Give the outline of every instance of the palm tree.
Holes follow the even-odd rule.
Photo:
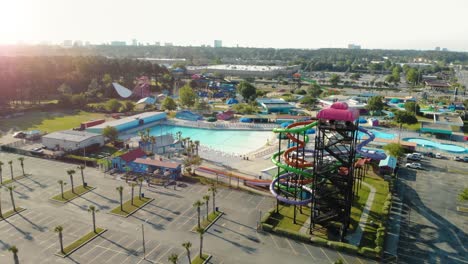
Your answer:
[[[199,140],[195,140],[194,142],[195,144],[196,154],[198,157],[198,152],[200,144],[200,141]]]
[[[150,136],[149,138],[151,142],[151,152],[154,153],[154,147],[156,143],[156,137],[154,136]]]
[[[120,198],[120,206],[122,212],[123,210],[123,191],[124,187],[122,186],[120,186],[115,189],[118,191]]]
[[[187,251],[187,255],[189,263],[189,264],[193,263],[191,262],[191,258],[190,249],[192,245],[191,242],[188,241],[182,244],[182,245],[185,249]]]
[[[215,196],[217,192],[217,188],[214,184],[207,190],[210,191],[212,193],[213,201],[212,199],[213,211],[215,211]]]
[[[178,255],[173,253],[174,254],[171,254],[168,258],[169,261],[174,264],[177,264],[178,260]]]
[[[18,254],[17,256],[18,252],[18,248],[17,247],[13,245],[14,246],[10,246],[8,249],[8,251],[12,252],[13,253],[14,261],[15,264],[19,263]]]
[[[95,214],[100,211],[93,205],[90,205],[88,208],[88,212],[92,213],[93,226],[93,230],[95,234],[96,232],[96,223]]]
[[[54,228],[54,232],[58,233],[60,246],[61,252],[62,253],[64,254],[63,243],[63,227],[59,225]]]
[[[74,171],[76,170],[71,169],[69,170],[67,170],[67,174],[69,175],[71,184],[72,193],[76,193],[74,191],[74,187],[73,174],[77,173]]]
[[[13,192],[16,187],[16,186],[11,185],[6,188],[9,190],[10,194],[11,202],[12,202],[13,210],[16,211],[16,208],[14,199]]]
[[[60,185],[61,191],[61,195],[62,199],[65,199],[64,195],[64,191],[63,188],[65,184],[66,186],[66,182],[65,182],[62,180],[58,180],[58,184]]]
[[[20,165],[22,169],[22,173],[24,177],[25,174],[24,169],[24,159],[26,158],[22,157],[19,157],[18,160],[20,161]]]
[[[137,184],[135,183],[131,183],[131,204],[134,205],[134,188],[135,188]]]
[[[4,184],[3,183],[2,176],[3,176],[2,167],[4,164],[4,163],[0,161],[0,185]]]
[[[208,195],[204,195],[203,198],[204,201],[205,199],[206,209],[206,215],[208,221],[209,219],[209,204],[210,196]]]
[[[125,176],[125,181],[128,182],[129,175],[128,175],[130,171],[131,173],[132,169],[132,168],[128,166],[125,167],[126,176],[125,174],[126,178]]]
[[[205,232],[206,231],[202,228],[197,228],[197,233],[199,233],[200,237],[200,241],[199,256],[202,260],[203,258],[202,250],[203,246],[203,235]]]
[[[9,162],[8,160],[8,164],[10,165],[11,178],[12,182],[14,180],[13,175],[13,164],[12,166],[13,162],[11,159]]]
[[[1,200],[1,187],[0,189],[0,219],[2,217],[2,213]]]
[[[139,198],[141,201],[142,195],[142,187],[144,179],[143,177],[139,177],[137,180],[139,184]]]
[[[200,219],[200,207],[204,204],[199,200],[198,200],[192,205],[197,208],[198,220],[198,228],[202,227],[201,226]]]
[[[87,168],[83,165],[80,165],[76,168],[80,169],[81,173],[81,175],[83,187],[85,186],[84,171],[85,168]]]

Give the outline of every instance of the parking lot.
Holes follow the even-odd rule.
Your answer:
[[[468,215],[456,210],[458,193],[464,188],[468,187],[467,175],[468,171],[468,163],[444,159],[425,158],[420,162],[424,170],[406,169],[400,169],[400,175],[403,198],[401,221],[400,238],[398,246],[398,253],[399,263],[468,263],[467,238],[466,230],[468,230]]]
[[[174,253],[179,255],[180,263],[187,263],[185,251],[181,244],[187,241],[192,241],[192,257],[198,253],[199,235],[190,231],[197,224],[197,214],[192,204],[208,192],[208,186],[183,182],[177,189],[160,187],[144,187],[145,196],[156,199],[127,219],[108,214],[111,209],[119,205],[119,196],[115,188],[120,185],[124,185],[124,200],[129,199],[130,187],[123,181],[117,180],[94,169],[85,169],[86,182],[98,188],[66,204],[59,204],[48,200],[54,195],[58,194],[60,189],[57,180],[69,181],[66,170],[77,166],[49,160],[27,157],[25,161],[25,170],[30,176],[14,182],[16,205],[26,208],[26,211],[0,222],[0,263],[13,263],[12,254],[6,250],[12,245],[18,246],[20,263],[168,263],[168,256]],[[225,214],[205,235],[204,244],[205,251],[214,255],[210,263],[269,263],[284,260],[290,263],[331,263],[341,257],[346,263],[375,263],[370,261],[336,252],[332,250],[294,241],[289,239],[257,231],[255,227],[261,213],[272,207],[275,201],[270,197],[253,194],[233,189],[220,188],[215,202]],[[52,231],[56,225],[64,226],[64,245],[68,244],[92,230],[92,219],[86,208],[92,204],[100,210],[97,214],[97,226],[109,230],[102,235],[64,259],[54,255],[59,249],[58,235]],[[9,160],[14,160],[14,174],[19,176],[21,169],[17,161],[18,155],[4,153],[0,153],[0,159],[5,163]],[[2,192],[2,210],[11,210],[11,205],[7,192]],[[146,259],[143,259],[142,224],[144,225],[146,246]],[[75,176],[75,184],[80,184],[81,178],[78,172]],[[4,178],[10,174],[4,165]],[[200,212],[205,216],[205,205]]]

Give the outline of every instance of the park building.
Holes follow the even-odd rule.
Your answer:
[[[59,131],[48,134],[42,137],[42,143],[47,149],[61,151],[72,151],[85,148],[92,146],[104,146],[104,136],[100,134],[83,131],[66,130],[64,131]]]
[[[165,112],[147,112],[135,115],[126,117],[119,119],[106,122],[86,129],[86,131],[93,133],[102,133],[107,126],[116,128],[119,133],[125,131],[133,129],[140,129],[145,128],[149,126],[154,125],[159,121],[165,121],[167,116]]]
[[[251,77],[275,77],[279,75],[291,75],[299,70],[300,66],[299,65],[289,66],[277,66],[255,65],[239,65],[222,64],[218,65],[196,66],[187,66],[187,70],[186,73],[191,75],[193,74],[212,73],[212,74],[216,73],[228,76]]]

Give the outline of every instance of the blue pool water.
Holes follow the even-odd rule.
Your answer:
[[[444,144],[432,141],[427,139],[417,138],[404,138],[403,141],[413,142],[420,146],[424,147],[437,149],[449,152],[458,153],[464,153],[468,152],[464,147],[459,146],[451,144]]]
[[[151,128],[150,135],[157,136],[170,133],[175,135],[178,131],[182,132],[182,137],[189,137],[193,140],[199,140],[201,145],[207,146],[227,153],[245,154],[265,146],[268,138],[272,137],[272,132],[266,131],[227,130],[222,130],[206,129],[176,126],[159,125]]]
[[[396,138],[396,135],[394,134],[386,133],[378,130],[374,130],[370,129],[369,131],[373,133],[376,137],[377,138],[388,139],[392,139]],[[358,132],[358,138],[360,139],[364,136],[368,137],[367,136],[365,133],[360,132]]]

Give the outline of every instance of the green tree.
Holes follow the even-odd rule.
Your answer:
[[[420,106],[416,102],[408,101],[406,103],[405,101],[404,107],[407,112],[414,113],[416,115],[420,113]]]
[[[166,97],[162,102],[161,106],[163,110],[168,110],[170,111],[175,110],[177,109],[177,105],[173,98],[169,97]]]
[[[199,232],[200,239],[199,256],[202,260],[203,258],[203,236],[205,232],[205,230],[203,228],[199,227],[196,230],[198,234]]]
[[[122,112],[129,112],[133,111],[135,107],[135,103],[134,103],[130,101],[125,101],[122,106]]]
[[[134,188],[138,185],[135,183],[131,183],[131,204],[134,205]]]
[[[403,147],[401,144],[397,143],[390,143],[386,145],[382,148],[390,155],[398,158],[403,156],[405,152]]]
[[[82,93],[79,94],[75,94],[70,97],[70,102],[74,107],[81,108],[87,105],[87,100],[84,94]]]
[[[85,168],[87,168],[83,165],[79,165],[78,167],[77,165],[77,169],[79,169],[81,173],[82,182],[83,186],[85,186],[84,171]]]
[[[58,184],[60,185],[61,191],[61,195],[62,199],[65,199],[64,194],[64,185],[67,185],[65,184],[67,183],[62,180],[58,180]]]
[[[179,101],[181,105],[188,107],[190,107],[194,106],[195,103],[197,98],[197,95],[192,88],[188,85],[184,85],[184,86],[180,88],[179,93]]]
[[[384,104],[383,100],[385,99],[381,96],[372,96],[368,101],[366,107],[367,110],[380,113],[383,109],[385,104]]]
[[[96,231],[96,219],[95,214],[100,211],[93,205],[90,205],[88,208],[88,212],[90,212],[92,214],[93,228],[94,233],[98,233]]]
[[[208,110],[210,109],[210,105],[205,101],[201,99],[198,99],[195,103],[194,105],[194,109],[199,110]]]
[[[254,106],[250,104],[241,103],[239,104],[235,104],[232,108],[235,112],[243,114],[252,114],[258,112],[258,107]]]
[[[315,83],[312,83],[307,90],[307,93],[314,98],[316,98],[320,96],[322,92],[321,86]]]
[[[62,254],[66,253],[64,252],[63,243],[63,227],[60,225],[59,225],[54,228],[54,232],[58,233],[59,238],[60,250]]]
[[[411,68],[407,71],[406,75],[406,79],[410,84],[414,85],[418,84],[421,78],[420,77],[420,73],[417,69]]]
[[[10,194],[11,201],[12,205],[14,211],[16,211],[16,207],[14,198],[13,191],[15,190],[16,186],[11,185],[6,187]]]
[[[330,78],[329,77],[329,81],[332,85],[333,86],[337,86],[337,84],[341,81],[341,77],[340,76],[336,74],[332,74]]]
[[[356,81],[360,79],[361,77],[362,76],[358,73],[353,73],[352,75],[351,73],[350,79],[352,80],[356,80]]]
[[[104,74],[102,79],[102,83],[103,83],[105,89],[104,92],[107,97],[111,95],[113,91],[112,86],[113,79],[112,78],[110,74]]]
[[[118,112],[122,105],[121,104],[117,99],[110,99],[105,105],[106,110],[110,111],[111,112]]]
[[[191,258],[190,248],[192,247],[192,243],[188,241],[186,243],[185,241],[182,245],[185,249],[187,253],[188,263],[190,264],[192,263]]]
[[[413,113],[405,111],[397,111],[395,114],[395,120],[399,125],[399,140],[401,137],[401,131],[403,124],[414,124],[418,122],[417,118],[416,117]]]
[[[141,201],[142,195],[142,188],[144,179],[143,177],[139,177],[137,180],[139,184],[139,198]]]
[[[178,260],[178,255],[174,253],[172,254],[168,257],[168,261],[174,264],[177,264]]]
[[[208,195],[204,195],[203,198],[204,202],[205,200],[206,208],[206,219],[209,220],[209,204],[210,196]]]
[[[14,260],[14,262],[15,264],[19,264],[18,251],[19,251],[17,247],[13,245],[14,246],[10,246],[8,249],[8,251],[12,252]]]
[[[107,126],[103,129],[103,135],[109,139],[110,141],[115,142],[118,138],[119,133],[117,129],[115,127]]]
[[[64,95],[71,94],[72,94],[72,90],[70,86],[68,84],[64,83],[60,85],[57,89],[60,93]]]
[[[120,208],[122,212],[124,211],[123,206],[123,191],[124,187],[123,186],[120,186],[116,187],[117,192],[118,191],[120,199]]]
[[[25,158],[23,157],[19,157],[18,160],[20,161],[20,165],[22,169],[22,174],[24,177],[25,173],[24,166],[24,162]]]
[[[194,206],[197,210],[198,220],[198,228],[202,227],[201,226],[200,217],[200,207],[204,204],[199,200],[198,200],[193,204],[193,208]]]
[[[305,97],[301,98],[299,102],[304,105],[308,107],[311,107],[315,105],[317,101],[318,100],[311,96],[303,96]]]
[[[464,188],[459,194],[458,196],[458,200],[462,202],[464,202],[468,201],[468,188]]]
[[[75,170],[71,169],[69,170],[67,170],[67,174],[69,175],[70,179],[72,193],[75,193],[74,189],[74,185],[73,174],[77,173],[76,172]]]
[[[210,193],[211,191],[212,197],[212,207],[214,212],[215,210],[215,199],[217,191],[217,187],[213,184],[208,190]]]
[[[250,83],[246,81],[241,81],[237,87],[237,90],[239,93],[244,99],[247,102],[255,100],[256,96],[256,90],[255,86]]]

